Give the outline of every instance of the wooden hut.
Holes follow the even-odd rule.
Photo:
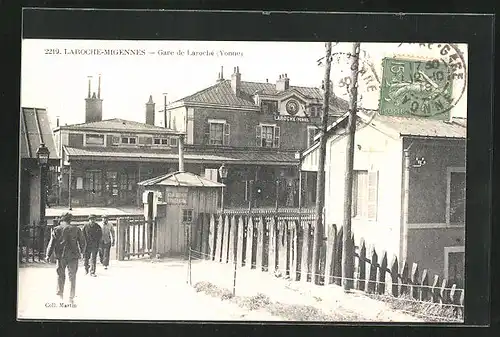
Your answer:
[[[219,199],[223,187],[222,183],[215,182],[192,173],[178,171],[153,178],[137,183],[145,194],[156,198],[155,202],[156,206],[156,229],[155,233],[156,249],[156,253],[162,256],[172,256],[185,254],[188,248],[187,241],[187,231],[193,232],[192,228],[194,224],[198,223],[198,217],[204,213],[215,213],[218,207]]]

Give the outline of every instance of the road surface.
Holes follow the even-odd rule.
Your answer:
[[[183,260],[170,259],[159,262],[151,262],[147,260],[117,261],[112,259],[109,270],[105,270],[98,262],[96,278],[85,275],[82,262],[78,268],[75,307],[68,306],[69,283],[67,279],[63,303],[67,306],[61,307],[59,298],[55,295],[56,283],[55,265],[43,264],[23,266],[19,269],[18,312],[18,319],[41,319],[102,320],[160,320],[164,321],[177,320],[282,320],[264,311],[249,311],[231,303],[197,292],[187,284],[187,263]]]

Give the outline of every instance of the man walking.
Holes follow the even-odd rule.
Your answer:
[[[46,254],[46,260],[49,261],[51,255],[54,253],[56,259],[57,285],[57,289],[56,294],[63,300],[66,267],[68,270],[70,285],[70,295],[69,299],[72,304],[74,300],[76,287],[76,275],[78,267],[78,261],[85,249],[86,244],[84,236],[79,227],[70,224],[72,217],[71,213],[64,213],[60,219],[60,224],[53,229]]]
[[[89,222],[84,226],[83,231],[84,237],[85,235],[86,245],[84,263],[86,274],[90,271],[90,275],[94,277],[96,276],[96,263],[99,246],[102,236],[102,230],[98,223],[95,221],[97,217],[94,215],[89,215]]]
[[[99,252],[100,263],[104,266],[104,269],[107,269],[109,265],[110,254],[110,250],[113,245],[114,247],[115,241],[115,234],[113,226],[108,222],[108,218],[105,214],[102,217],[102,238],[100,243]]]

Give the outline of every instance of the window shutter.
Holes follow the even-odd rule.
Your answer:
[[[280,128],[281,127],[278,126],[274,127],[274,146],[275,148],[279,148],[280,146]]]
[[[230,139],[230,125],[226,123],[224,125],[224,132],[223,145],[229,145]]]
[[[378,171],[370,171],[368,174],[368,194],[367,211],[367,215],[368,219],[373,220],[377,220],[377,211],[378,205],[377,207],[378,197]]]
[[[262,145],[261,139],[261,135],[262,129],[260,125],[257,125],[256,128],[256,145],[257,147],[261,147]]]
[[[209,143],[210,145],[210,124],[207,120],[205,124],[204,133],[205,135],[205,139],[204,143],[208,145]]]

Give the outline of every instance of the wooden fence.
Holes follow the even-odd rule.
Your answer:
[[[138,216],[117,217],[117,257],[119,261],[136,257],[152,257],[153,251],[153,243],[156,241],[152,234],[155,233],[155,223],[146,221],[143,215]]]
[[[313,211],[307,210],[303,212],[274,213],[270,212],[256,213],[230,212],[215,214],[202,214],[192,230],[191,243],[192,254],[200,258],[204,258],[223,263],[235,263],[237,267],[255,269],[300,282],[313,282],[320,285],[342,284],[342,227],[338,231],[336,225],[326,226],[327,236],[322,243],[319,270],[314,279],[311,274],[313,236],[315,224]],[[386,252],[377,252],[373,246],[368,251],[365,241],[361,238],[359,247],[355,247],[355,252],[350,261],[355,271],[354,278],[350,280],[354,289],[377,295],[401,296],[410,297],[417,301],[426,301],[454,306],[463,308],[464,290],[442,278],[438,275],[432,275],[416,263],[399,262],[396,256],[389,262]],[[354,246],[354,236],[351,236],[349,243]]]

